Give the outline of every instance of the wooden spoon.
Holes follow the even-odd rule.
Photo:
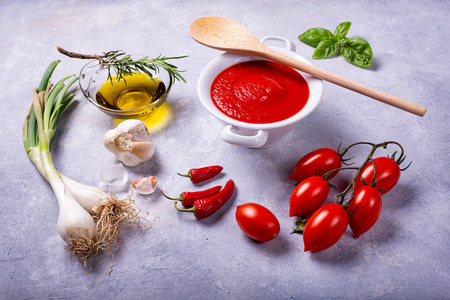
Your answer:
[[[388,104],[416,115],[423,117],[426,112],[426,108],[413,103],[378,90],[344,77],[324,70],[279,53],[265,46],[247,29],[238,23],[227,18],[212,16],[199,18],[190,25],[190,33],[193,39],[206,46],[219,50],[236,53],[256,56],[276,61],[309,74],[320,79],[327,81]]]

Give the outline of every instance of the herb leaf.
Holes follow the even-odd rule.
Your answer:
[[[334,34],[326,29],[318,27],[309,29],[303,33],[297,38],[304,43],[315,48],[312,58],[317,59],[322,59],[330,57],[334,53],[342,46],[340,53],[348,61],[356,66],[367,67],[372,64],[373,53],[370,44],[362,38],[357,37],[347,38],[346,36],[351,26],[351,22],[342,22],[335,29]]]
[[[322,28],[311,28],[306,31],[298,37],[299,40],[304,43],[315,48],[319,45],[319,44],[324,38],[328,38],[333,36],[333,35],[329,30]]]
[[[355,37],[349,39],[344,43],[342,48],[340,52],[348,61],[355,65],[362,67],[366,67],[370,66],[372,62],[373,54],[370,44],[362,38]]]
[[[334,32],[334,36],[339,40],[337,41],[342,41],[346,39],[346,36],[351,26],[351,22],[343,22],[337,26]]]
[[[322,59],[330,57],[333,53],[337,51],[340,45],[334,38],[324,38],[319,44],[316,48],[316,49],[312,57],[315,59]]]

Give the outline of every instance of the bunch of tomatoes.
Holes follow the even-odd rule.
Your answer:
[[[340,148],[336,150],[329,148],[318,149],[301,158],[296,165],[292,174],[289,178],[299,182],[290,197],[289,217],[299,217],[294,232],[303,233],[304,251],[320,251],[331,247],[342,237],[348,226],[357,238],[372,228],[378,219],[382,208],[382,196],[394,187],[399,180],[401,172],[407,168],[401,169],[400,164],[406,159],[401,145],[392,141],[378,144],[364,142],[352,144],[346,148]],[[273,239],[279,234],[280,228],[277,218],[267,209],[259,204],[247,203],[237,207],[236,219],[239,226],[249,237],[262,242]],[[343,191],[336,195],[337,202],[325,204],[330,192],[330,180],[343,170],[353,170],[355,174],[353,179]],[[373,148],[359,167],[355,167],[343,158],[349,149],[358,145],[368,145]],[[389,157],[382,157],[372,158],[377,148],[386,148],[390,144],[397,145],[400,149],[400,156],[396,159],[397,150]],[[351,192],[350,196],[346,195]]]

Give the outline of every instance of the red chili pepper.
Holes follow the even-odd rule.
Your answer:
[[[185,207],[193,205],[195,200],[211,196],[219,192],[222,188],[222,186],[217,186],[201,191],[189,192],[185,192],[181,193],[179,198],[173,198],[169,197],[163,193],[162,189],[161,192],[166,198],[171,200],[180,201]]]
[[[193,183],[197,183],[205,181],[214,177],[220,173],[223,169],[223,167],[222,166],[214,165],[215,166],[210,166],[199,168],[189,170],[188,174],[182,174],[178,173],[178,175],[185,177],[189,177]]]
[[[229,180],[226,184],[224,188],[216,194],[205,198],[197,199],[194,203],[192,208],[186,209],[181,209],[177,207],[177,202],[174,203],[174,207],[179,211],[186,212],[193,212],[197,219],[202,219],[207,217],[213,214],[225,204],[231,197],[234,191],[235,184],[234,184],[233,180]]]

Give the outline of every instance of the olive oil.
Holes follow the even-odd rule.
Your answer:
[[[147,75],[143,73],[134,73],[136,74],[124,76],[125,80],[115,77],[112,81],[108,80],[100,87],[96,94],[96,100],[98,104],[107,108],[119,110],[130,110],[142,108],[156,101],[164,94],[166,89],[164,83],[156,77],[151,78]]]

